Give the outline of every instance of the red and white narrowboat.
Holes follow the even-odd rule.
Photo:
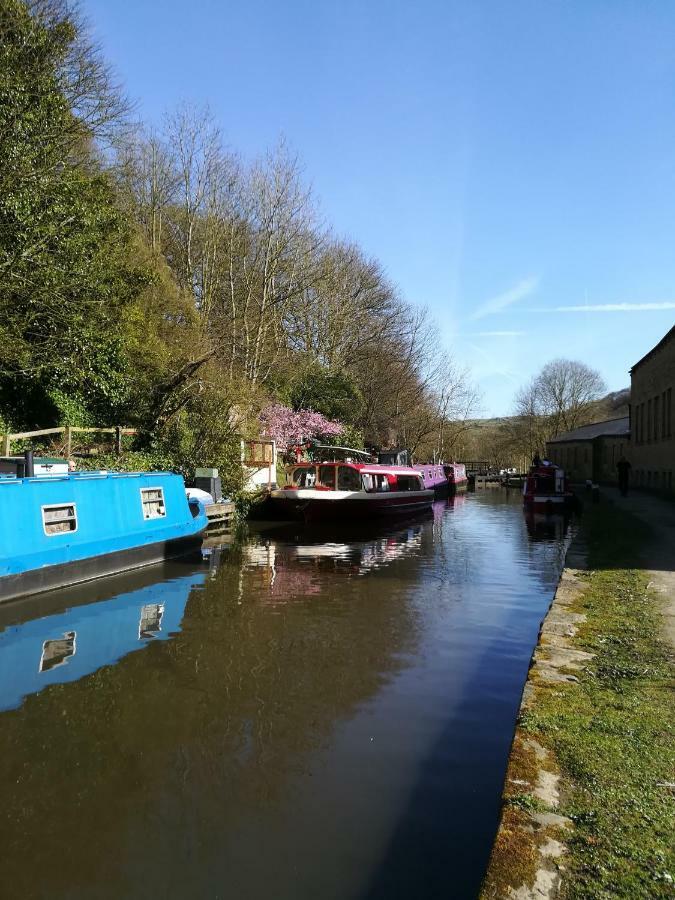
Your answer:
[[[545,512],[561,512],[575,505],[575,497],[569,486],[568,480],[563,469],[551,463],[541,463],[530,468],[523,487],[523,499],[526,507]]]
[[[303,462],[287,467],[287,485],[271,492],[270,499],[279,512],[293,518],[303,518],[308,521],[329,521],[349,519],[359,522],[368,517],[412,515],[431,509],[434,498],[434,491],[425,487],[421,472],[417,468],[346,461],[328,462]]]

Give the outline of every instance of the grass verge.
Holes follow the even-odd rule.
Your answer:
[[[672,653],[662,644],[659,601],[649,589],[647,573],[639,569],[639,551],[651,534],[640,521],[606,504],[587,509],[582,525],[588,552],[587,586],[573,608],[587,617],[574,640],[574,647],[595,654],[574,683],[537,686],[535,701],[520,722],[520,732],[529,734],[552,752],[563,778],[561,813],[572,818],[575,826],[567,841],[566,874],[563,880],[564,898],[655,898],[675,896],[673,847],[675,831],[675,757]]]

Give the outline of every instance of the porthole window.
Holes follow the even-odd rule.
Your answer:
[[[166,513],[163,490],[162,488],[146,488],[141,490],[141,495],[143,514],[144,519],[148,520],[165,517]]]
[[[77,516],[75,504],[64,504],[62,505],[50,505],[42,507],[43,528],[46,535],[51,536],[66,533],[71,533],[77,531]]]

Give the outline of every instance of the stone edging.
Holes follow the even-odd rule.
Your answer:
[[[516,725],[504,787],[502,814],[481,894],[482,899],[515,898],[519,900],[542,900],[557,896],[564,867],[565,834],[572,826],[572,821],[557,812],[560,801],[560,777],[550,752]],[[522,697],[518,717],[518,723],[529,712],[535,712],[537,690],[542,686],[577,681],[574,670],[580,670],[593,655],[573,648],[573,639],[585,617],[570,609],[586,587],[578,574],[586,565],[586,552],[577,534],[569,547],[557,589],[548,612],[543,620]]]

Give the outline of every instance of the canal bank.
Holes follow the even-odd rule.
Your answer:
[[[483,898],[602,897],[672,897],[674,865],[672,846],[675,754],[672,739],[673,612],[675,604],[675,506],[658,498],[637,494],[622,499],[617,491],[606,490],[599,505],[589,505],[571,545],[551,608],[544,620],[523,695],[504,787],[502,814],[482,893]]]

